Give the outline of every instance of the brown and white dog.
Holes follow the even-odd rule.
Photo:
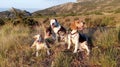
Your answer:
[[[63,26],[62,27],[56,19],[51,19],[50,22],[50,27],[48,28],[46,32],[50,34],[51,35],[52,34],[54,38],[57,42],[63,40],[64,38],[65,33],[66,35],[66,30]],[[52,33],[52,31],[53,31],[53,32]]]
[[[38,34],[33,37],[35,40],[31,47],[31,48],[36,47],[36,56],[38,56],[38,54],[39,50],[44,49],[48,50],[47,51],[47,54],[50,55],[49,48],[49,47],[42,36]]]
[[[70,34],[68,34],[68,48],[69,50],[72,43],[75,44],[75,48],[73,53],[77,53],[78,48],[81,52],[82,51],[86,50],[87,51],[87,55],[89,55],[90,51],[87,45],[88,44],[87,40],[88,41],[87,37],[83,34],[81,34],[77,31],[82,30],[84,29],[84,25],[85,23],[81,20],[77,20],[73,22],[72,22],[70,26],[70,27],[72,30]]]

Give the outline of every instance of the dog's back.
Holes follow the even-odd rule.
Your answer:
[[[86,38],[85,34],[83,34],[79,33],[79,42],[81,42],[81,43],[85,41],[87,41],[87,36]]]

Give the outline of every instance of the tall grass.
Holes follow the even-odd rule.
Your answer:
[[[64,46],[66,45],[61,45],[58,43],[52,44],[50,50],[51,54],[49,57],[46,53],[46,52],[47,51],[41,50],[38,57],[35,57],[35,50],[30,49],[30,45],[32,44],[32,36],[30,36],[41,32],[43,33],[42,27],[35,27],[37,28],[33,31],[28,27],[24,27],[19,25],[15,26],[14,26],[10,24],[8,26],[7,24],[1,27],[0,28],[0,67],[36,67],[119,67],[120,65],[120,60],[119,62],[120,54],[120,49],[119,45],[120,37],[120,28],[102,29],[101,28],[93,33],[94,36],[92,41],[95,48],[92,49],[91,52],[89,59],[82,59],[80,54],[79,53],[74,55],[71,51],[66,52],[64,51],[65,47]],[[69,19],[65,21],[71,21]]]
[[[90,64],[93,65],[97,65],[103,67],[117,67],[119,65],[120,65],[120,64],[117,64],[119,62],[117,60],[120,54],[119,43],[118,44],[119,38],[118,40],[119,37],[118,36],[120,29],[120,28],[118,29],[114,29],[116,28],[113,29],[105,30],[100,33],[99,31],[99,35],[97,35],[96,39],[94,41],[94,45],[98,47],[97,48],[93,48],[92,53],[91,51],[92,56],[90,60]]]
[[[5,26],[1,27],[0,32],[0,62],[1,60],[0,65],[0,67],[14,67],[18,66],[21,61],[22,63],[24,59],[22,58],[24,55],[22,57],[22,53],[23,55],[25,51],[26,54],[28,54],[28,52],[26,52],[27,51],[23,49],[28,49],[24,47],[27,46],[30,44],[29,41],[31,39],[27,38],[29,37],[29,32],[30,32],[29,28],[25,27],[23,27],[19,26],[15,27],[10,24],[8,25],[3,25]],[[24,52],[22,52],[23,50]]]
[[[71,67],[72,57],[72,55],[69,55],[63,52],[59,52],[61,53],[57,53],[55,56],[55,58],[52,64],[52,67]]]

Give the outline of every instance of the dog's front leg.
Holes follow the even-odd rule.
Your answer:
[[[32,49],[35,45],[36,47],[36,40],[31,46]]]
[[[87,45],[87,41],[85,41],[85,43],[84,41],[82,45],[81,43],[82,48],[86,50],[87,51],[87,55],[89,55],[90,51]]]
[[[38,57],[38,51],[36,51],[36,57]]]
[[[68,44],[68,48],[66,49],[70,49],[71,43],[71,39],[69,34],[68,36],[68,42],[67,40]]]
[[[60,42],[60,38],[59,34],[56,34],[56,41],[57,43]]]
[[[75,48],[73,53],[77,53],[78,47],[79,47],[79,43],[78,39],[75,43]]]
[[[47,49],[47,54],[50,55],[49,49]]]
[[[48,56],[49,54],[50,56],[50,49],[48,48],[48,44],[46,43],[44,43],[44,48],[46,48]]]

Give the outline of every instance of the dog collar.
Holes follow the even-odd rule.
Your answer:
[[[73,35],[77,33],[79,32],[77,31],[73,33],[70,34]]]

